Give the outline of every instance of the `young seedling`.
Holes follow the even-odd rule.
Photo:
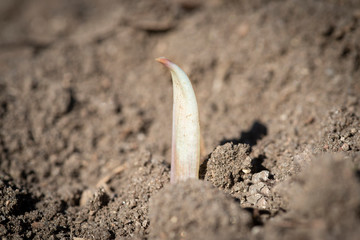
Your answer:
[[[173,111],[172,134],[172,147],[171,170],[171,176],[170,180],[172,184],[181,181],[192,178],[198,179],[200,158],[200,133],[199,116],[196,98],[190,80],[183,70],[169,60],[163,57],[155,59],[159,62],[166,66],[170,70],[173,84]]]

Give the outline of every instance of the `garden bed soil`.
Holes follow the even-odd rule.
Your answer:
[[[123,0],[89,1],[6,0],[0,2],[0,239],[294,239],[357,239],[360,234],[360,81],[360,3],[356,0],[295,0],[232,0],[188,1]],[[176,63],[190,76],[197,97],[204,145],[200,170],[200,179],[169,185],[171,151],[172,85],[169,72],[153,59],[164,55]]]

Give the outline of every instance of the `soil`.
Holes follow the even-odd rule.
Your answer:
[[[223,0],[195,1],[181,0],[97,1],[93,0],[61,1],[35,0],[2,0],[0,6],[0,239],[295,239],[358,239],[360,219],[360,2],[356,0]],[[205,145],[199,180],[170,185],[172,86],[170,74],[153,59],[164,55],[184,69],[192,81],[199,105],[202,135]]]

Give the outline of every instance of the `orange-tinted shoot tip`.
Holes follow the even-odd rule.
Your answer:
[[[171,63],[172,62],[168,59],[164,57],[161,57],[154,59],[159,62],[160,63],[161,63],[167,67],[169,67],[169,66]]]

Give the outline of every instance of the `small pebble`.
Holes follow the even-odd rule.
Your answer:
[[[249,194],[252,195],[260,192],[262,188],[264,188],[266,186],[265,183],[261,182],[254,184],[249,187]]]
[[[252,204],[255,205],[256,205],[256,204],[261,197],[262,199],[262,195],[258,193],[255,194],[247,197],[247,201]]]
[[[252,181],[253,183],[264,182],[268,180],[269,178],[269,171],[265,170],[262,171],[253,175],[252,177]]]
[[[176,216],[172,216],[170,220],[171,223],[177,223],[178,222],[178,218]]]
[[[262,209],[266,209],[268,206],[268,202],[266,201],[264,197],[262,197],[262,198],[258,200],[257,205],[258,207]]]
[[[353,128],[350,130],[351,134],[353,134],[354,135],[357,131],[355,128]]]
[[[259,235],[262,231],[263,228],[259,226],[254,226],[251,230],[251,234],[257,236],[255,235]]]
[[[269,188],[266,186],[265,186],[261,189],[260,193],[261,193],[265,196],[269,196],[271,192]]]
[[[256,193],[257,193],[257,189],[256,185],[251,185],[249,188],[249,194],[252,195]]]
[[[94,190],[92,189],[88,189],[84,190],[81,196],[80,201],[80,206],[82,207],[86,205],[90,200],[92,197],[94,193]]]
[[[341,148],[342,148],[343,151],[348,151],[350,148],[348,144],[346,143],[344,143]]]
[[[137,204],[135,200],[131,199],[132,200],[129,200],[128,204],[129,208],[133,209],[134,208],[138,205]]]
[[[145,220],[142,222],[142,226],[145,227],[147,226],[148,222],[149,221]]]
[[[7,232],[7,230],[5,226],[1,224],[0,227],[0,233],[1,235],[5,235]]]

